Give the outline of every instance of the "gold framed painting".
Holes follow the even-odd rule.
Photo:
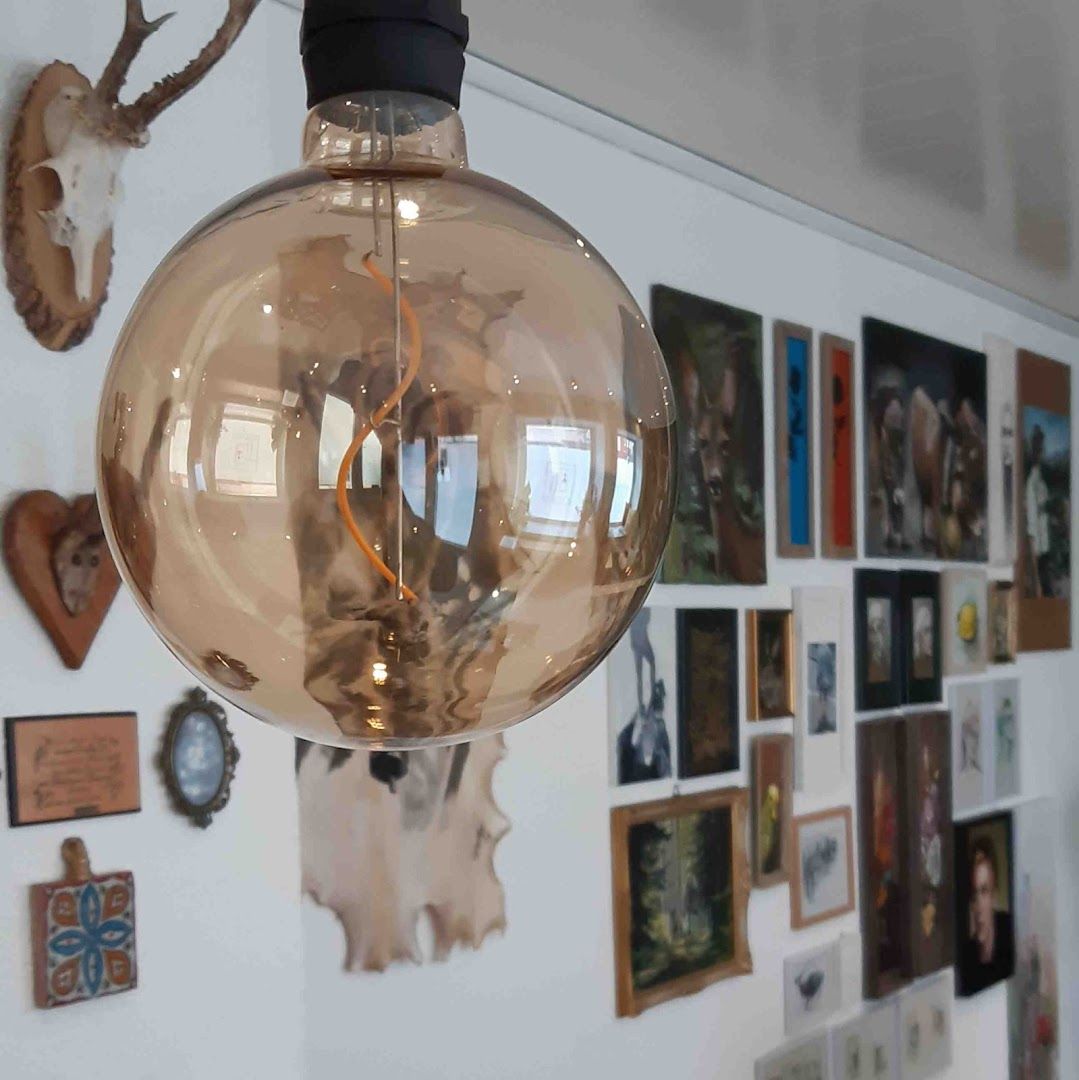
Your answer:
[[[746,615],[747,694],[747,718],[752,721],[794,716],[793,640],[794,632],[793,612],[788,610],[747,610]]]
[[[746,925],[750,875],[745,842],[747,797],[745,789],[725,789],[614,808],[611,817],[616,1003],[617,1016],[630,1016],[675,997],[692,994],[717,981],[753,971]]]

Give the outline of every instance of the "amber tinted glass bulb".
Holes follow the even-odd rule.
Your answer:
[[[98,447],[100,500],[114,557],[147,619],[185,665],[234,704],[297,735],[330,745],[409,747],[503,729],[559,698],[594,667],[624,631],[650,586],[666,540],[672,510],[673,416],[665,368],[646,320],[618,277],[577,232],[524,194],[468,169],[460,119],[450,106],[418,95],[364,95],[327,101],[311,112],[305,132],[305,167],[251,190],[204,221],[174,249],[147,283],[119,339],[103,390]]]

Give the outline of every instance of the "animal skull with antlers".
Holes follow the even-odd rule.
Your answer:
[[[211,39],[184,69],[161,80],[128,105],[118,100],[129,70],[143,44],[171,15],[147,20],[140,0],[126,0],[125,26],[118,44],[95,86],[70,65],[55,61],[40,72],[24,100],[9,146],[4,221],[5,259],[9,287],[26,325],[46,348],[64,350],[82,341],[91,329],[106,295],[112,255],[111,233],[120,191],[119,172],[128,150],[147,144],[149,125],[165,108],[195,86],[228,50],[247,22],[258,0],[229,0],[226,18]]]

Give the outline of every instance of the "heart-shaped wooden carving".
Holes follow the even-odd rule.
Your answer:
[[[39,490],[21,495],[7,512],[4,523],[3,545],[5,558],[12,576],[34,614],[48,634],[66,666],[73,669],[80,668],[118,590],[120,579],[107,547],[98,534],[88,537],[79,533],[88,519],[93,520],[96,514],[95,496],[81,496],[70,504],[54,492]],[[72,614],[62,595],[54,563],[54,553],[61,542],[66,540],[65,549],[73,549],[72,557],[80,566],[84,557],[97,558],[92,574],[80,573],[74,586],[88,590],[79,603],[72,604],[80,613]]]

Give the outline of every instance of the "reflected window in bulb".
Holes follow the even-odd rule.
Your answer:
[[[169,444],[168,455],[170,479],[172,483],[182,488],[187,488],[189,484],[188,469],[188,456],[191,427],[191,418],[181,416],[175,421]]]
[[[331,394],[327,394],[323,407],[318,454],[318,487],[323,490],[333,489],[336,485],[339,466],[343,455],[353,436],[355,428],[355,411],[347,402]],[[346,479],[347,488],[353,488],[351,472]]]
[[[274,443],[275,412],[268,409],[228,402],[224,408],[216,443],[214,462],[215,490],[221,494],[240,496],[273,497],[278,493],[277,463],[278,455]]]
[[[639,440],[625,432],[619,432],[616,441],[616,462],[614,488],[609,519],[613,535],[624,535],[628,513],[636,509],[640,491],[640,477],[637,462]]]
[[[544,535],[563,536],[575,534],[581,523],[593,476],[593,432],[587,427],[577,425],[525,423],[525,463],[524,490],[528,511],[528,531]]]
[[[436,536],[449,543],[459,546],[467,545],[472,534],[478,485],[479,450],[478,437],[474,435],[444,436],[438,439],[438,455],[435,476],[435,515],[434,528]]]
[[[406,222],[411,222],[416,221],[419,217],[420,211],[418,203],[411,199],[404,198],[398,201],[398,212],[401,219]]]

